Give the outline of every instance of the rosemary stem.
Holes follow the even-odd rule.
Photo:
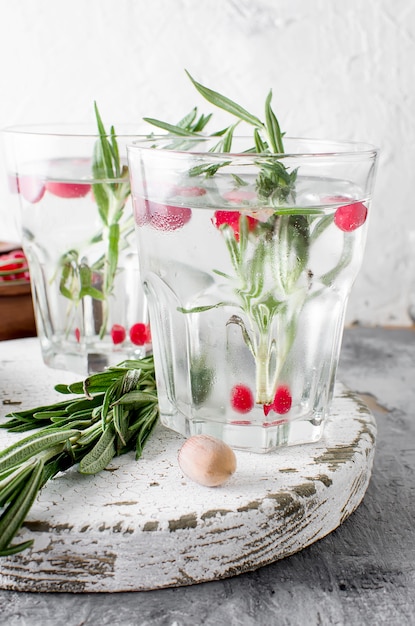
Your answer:
[[[258,348],[255,360],[256,360],[256,402],[259,404],[266,404],[270,402],[269,391],[269,354],[267,337],[262,332],[260,335]]]

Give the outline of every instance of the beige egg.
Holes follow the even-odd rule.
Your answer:
[[[194,481],[202,485],[212,487],[220,486],[229,479],[236,469],[236,457],[232,449],[226,444],[220,440],[208,435],[195,435],[186,440],[179,452],[178,459],[179,465],[184,474]]]

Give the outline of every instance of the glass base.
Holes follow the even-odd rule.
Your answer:
[[[44,363],[49,367],[73,372],[85,376],[100,372],[109,367],[115,366],[125,360],[132,359],[139,359],[147,355],[144,347],[132,350],[122,350],[111,352],[74,351],[58,352],[50,348],[44,349],[42,345],[42,355]]]
[[[210,435],[222,440],[232,448],[257,453],[267,453],[282,447],[318,442],[323,435],[325,420],[321,417],[310,419],[303,418],[291,421],[281,419],[271,424],[265,426],[258,424],[246,423],[242,420],[238,423],[231,423],[201,420],[190,420],[181,414],[171,415],[161,414],[160,418],[163,425],[187,437],[202,434]]]

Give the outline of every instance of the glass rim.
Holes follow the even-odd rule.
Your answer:
[[[1,132],[6,134],[25,135],[37,137],[45,136],[46,137],[69,138],[99,138],[100,134],[96,126],[93,122],[71,122],[67,123],[46,123],[24,124],[13,125],[2,128]],[[116,138],[123,138],[127,137],[144,138],[148,136],[148,131],[146,134],[143,124],[135,123],[122,122],[110,125],[114,127]],[[106,132],[105,137],[111,137],[111,132]]]
[[[312,149],[295,151],[291,150],[284,152],[256,152],[246,151],[212,152],[189,149],[171,148],[165,147],[157,148],[160,152],[199,156],[223,159],[224,155],[235,157],[272,157],[285,158],[334,157],[353,156],[357,157],[368,156],[376,156],[380,149],[374,145],[366,142],[354,141],[332,140],[319,138],[297,137],[285,136],[282,141],[295,142],[305,145],[309,144]],[[219,141],[221,137],[209,136],[180,136],[167,133],[140,137],[127,146],[127,151],[154,150],[154,145],[147,145],[159,141],[179,140],[196,144],[211,141]],[[234,135],[234,140],[249,140],[252,144],[254,140],[251,135]],[[322,146],[327,147],[323,151]]]

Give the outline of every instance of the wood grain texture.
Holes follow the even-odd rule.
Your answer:
[[[378,427],[377,446],[371,481],[362,504],[338,529],[300,552],[254,571],[227,579],[191,586],[150,591],[112,594],[70,593],[29,593],[0,590],[0,624],[10,626],[86,626],[94,625],[139,626],[189,626],[199,624],[210,626],[234,625],[333,626],[377,625],[412,626],[415,622],[415,538],[414,534],[415,504],[415,385],[415,333],[410,330],[393,330],[354,328],[345,332],[339,375],[339,379],[352,389],[371,399]],[[0,358],[5,357],[0,344]]]
[[[0,341],[28,337],[32,337],[36,335],[36,330],[30,284],[21,284],[9,285],[3,282],[0,286]]]
[[[376,429],[373,417],[363,403],[342,386],[338,385],[324,437],[317,443],[286,448],[274,453],[261,455],[237,451],[238,471],[227,484],[217,489],[203,487],[187,479],[178,468],[177,455],[184,438],[161,426],[157,428],[138,463],[131,454],[112,460],[106,471],[94,476],[82,476],[74,469],[50,482],[42,491],[20,533],[19,540],[35,539],[33,549],[1,560],[0,587],[28,591],[133,591],[185,585],[223,578],[255,569],[295,553],[331,532],[357,508],[368,485],[374,454]],[[30,377],[42,387],[46,368],[37,362],[37,344],[33,340],[14,344],[8,345],[10,361],[1,373],[3,382],[24,390],[26,378]],[[44,392],[36,387],[25,400],[25,406],[35,406],[44,403]],[[0,435],[0,444],[3,449],[16,436],[3,431]],[[26,347],[25,368],[18,367],[20,349]],[[59,372],[47,372],[47,376],[60,380]]]

